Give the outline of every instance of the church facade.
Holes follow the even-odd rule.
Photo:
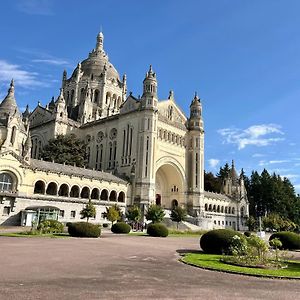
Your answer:
[[[79,63],[70,76],[64,70],[59,97],[50,101],[44,108],[40,103],[31,113],[27,108],[23,115],[19,112],[14,95],[14,85],[12,81],[7,95],[0,105],[1,130],[0,151],[0,208],[3,212],[0,223],[12,223],[22,219],[22,214],[27,215],[24,210],[39,206],[47,206],[56,208],[59,219],[64,222],[79,218],[79,213],[85,203],[91,199],[98,209],[95,222],[104,223],[103,213],[108,205],[119,204],[125,212],[127,206],[136,204],[145,212],[150,204],[155,203],[168,210],[177,205],[186,207],[193,222],[206,229],[231,227],[237,229],[244,229],[248,210],[248,202],[242,176],[238,176],[233,165],[227,179],[223,182],[223,194],[217,194],[204,191],[204,127],[201,102],[196,93],[191,101],[189,117],[185,116],[176,103],[172,90],[166,99],[158,99],[157,92],[158,86],[156,74],[150,65],[142,84],[142,96],[127,95],[126,74],[121,77],[110,61],[104,49],[104,36],[100,32],[97,37],[96,46],[89,54],[88,58]],[[49,140],[61,135],[67,135],[72,133],[87,143],[87,166],[82,168],[43,161],[39,158],[43,148]],[[27,224],[29,220],[22,220]]]

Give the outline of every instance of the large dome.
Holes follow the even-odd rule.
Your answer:
[[[90,54],[89,52],[89,57],[81,62],[81,70],[83,78],[86,77],[95,77],[99,76],[104,72],[104,68],[106,68],[106,75],[108,79],[112,78],[116,80],[121,81],[118,73],[114,66],[109,62],[108,56],[105,52],[103,46],[104,37],[101,31],[97,36],[97,41],[95,49],[94,48]],[[78,70],[77,67],[73,73],[72,78]]]

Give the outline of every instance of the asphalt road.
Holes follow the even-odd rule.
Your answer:
[[[229,274],[204,270],[186,265],[178,261],[180,252],[199,249],[199,238],[157,238],[138,236],[122,236],[105,233],[101,239],[87,239],[67,238],[63,239],[37,238],[22,238],[0,237],[0,299],[8,300],[13,299],[97,299],[273,299],[300,299],[300,281],[267,279]]]

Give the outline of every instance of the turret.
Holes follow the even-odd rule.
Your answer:
[[[60,94],[57,99],[55,103],[55,107],[54,111],[56,119],[57,118],[61,118],[66,119],[67,117],[67,113],[66,104],[63,93],[63,89],[61,87],[60,92]]]
[[[196,92],[194,98],[192,101],[190,107],[190,117],[188,121],[188,129],[191,130],[203,130],[202,110],[202,105],[200,99],[197,94]]]
[[[153,72],[151,64],[149,70],[146,74],[145,78],[143,82],[143,86],[142,105],[143,108],[155,108],[156,110],[157,104],[157,84],[156,73]]]
[[[64,88],[65,81],[67,80],[67,72],[65,69],[63,72],[62,80],[62,84],[61,88]]]
[[[14,90],[14,81],[12,78],[8,92],[6,96],[0,105],[0,115],[2,116],[6,115],[6,116],[14,114],[18,109],[17,104],[15,99]]]
[[[97,39],[95,51],[98,52],[103,52],[103,48],[104,36],[102,32],[99,32],[98,36],[97,34]]]

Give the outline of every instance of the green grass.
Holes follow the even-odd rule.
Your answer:
[[[249,275],[262,277],[281,278],[300,278],[300,261],[288,261],[287,263],[288,267],[284,269],[280,269],[276,270],[255,268],[245,267],[236,266],[227,264],[220,261],[221,255],[208,254],[200,253],[187,253],[181,260],[186,263],[195,266],[206,269],[239,274]]]
[[[63,238],[70,237],[68,233],[52,234],[28,234],[28,232],[19,232],[13,233],[9,232],[7,233],[0,233],[0,236],[9,237],[20,237],[37,238],[41,238],[39,237],[46,238]]]

